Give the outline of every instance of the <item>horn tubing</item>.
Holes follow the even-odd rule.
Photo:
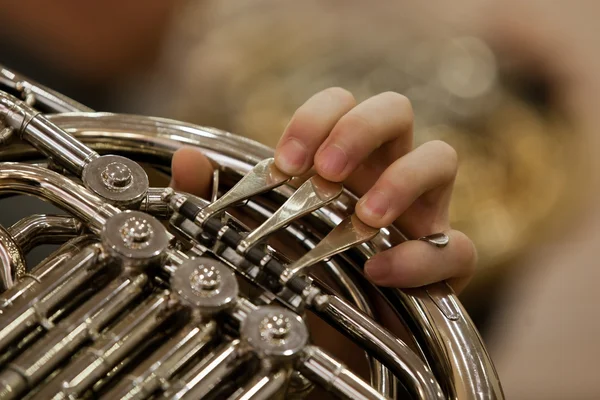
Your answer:
[[[70,179],[50,170],[40,167],[29,165],[10,163],[0,163],[0,193],[9,192],[34,195],[46,200],[71,213],[80,219],[96,233],[100,232],[105,223],[107,218],[119,212],[117,208],[107,203],[102,199],[84,187],[75,183]]]
[[[37,214],[29,216],[22,219],[11,226],[8,231],[23,253],[27,253],[35,247],[41,244],[59,244],[64,242],[83,233],[84,225],[77,219],[69,216]]]
[[[483,397],[494,399],[504,397],[497,373],[476,329],[450,288],[444,285],[437,292],[438,301],[432,301],[425,288],[410,290],[382,289],[383,294],[395,310],[407,309],[403,316],[413,322],[416,338],[420,341],[421,347],[428,350],[429,360],[438,380],[447,391],[450,398],[473,399]],[[228,170],[232,170],[239,174],[245,174],[259,161],[273,156],[273,150],[252,140],[211,128],[206,128],[167,119],[106,113],[72,113],[48,116],[48,118],[79,139],[93,147],[97,144],[99,150],[121,151],[130,154],[145,154],[160,164],[169,165],[172,153],[182,146],[191,145],[198,147],[211,159]],[[320,220],[331,227],[340,222],[349,210],[353,209],[356,197],[346,191],[337,201],[313,213]],[[0,159],[19,157],[25,149],[12,147],[0,149]],[[437,304],[441,303],[459,304],[455,311],[459,317],[451,320]],[[387,227],[391,233],[390,240],[381,244],[382,250],[398,243],[394,238],[403,236],[393,227]],[[274,191],[289,196],[293,189],[285,186]],[[371,255],[365,245],[359,249],[366,257]]]

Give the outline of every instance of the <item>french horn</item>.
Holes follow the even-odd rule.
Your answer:
[[[97,112],[5,68],[0,68],[0,189],[3,197],[19,194],[36,196],[62,209],[66,215],[32,215],[9,227],[0,227],[0,399],[73,399],[77,398],[128,399],[265,399],[269,398],[420,399],[503,399],[501,384],[480,335],[450,287],[444,282],[409,290],[375,287],[360,274],[366,259],[407,239],[394,227],[377,230],[363,224],[352,214],[356,197],[339,185],[316,177],[288,177],[275,168],[272,159],[273,150],[254,141],[218,130],[160,118]],[[214,164],[211,198],[205,199],[151,184],[150,175],[169,179],[171,155],[182,146],[197,146]],[[43,243],[61,243],[58,249],[37,265],[26,265],[26,253]],[[343,361],[352,350],[360,353],[357,372]]]

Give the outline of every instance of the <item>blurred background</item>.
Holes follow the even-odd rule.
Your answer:
[[[322,1],[226,0],[146,1],[0,0],[0,62],[97,110],[164,116],[231,131],[274,146],[295,109],[313,94],[329,86],[341,86],[351,91],[359,101],[389,89],[406,95],[412,101],[416,116],[415,133],[416,144],[442,138],[458,150],[460,165],[451,212],[453,226],[472,237],[480,253],[479,271],[461,298],[487,341],[509,399],[599,398],[600,390],[594,386],[594,362],[600,355],[600,330],[592,307],[600,300],[593,286],[599,277],[594,249],[597,242],[596,159],[598,64],[596,33],[590,28],[599,12],[592,1],[568,2],[469,1],[446,2],[384,1]],[[0,222],[9,224],[14,215],[2,215]]]

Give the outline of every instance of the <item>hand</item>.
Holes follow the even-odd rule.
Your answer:
[[[423,241],[411,240],[379,254],[368,261],[365,267],[366,276],[378,285],[398,287],[416,287],[447,279],[457,292],[463,289],[474,271],[476,252],[472,243],[463,233],[450,229],[448,209],[457,169],[457,153],[446,143],[439,141],[429,142],[413,150],[413,115],[410,103],[404,96],[390,92],[380,94],[358,104],[350,93],[340,88],[330,88],[315,95],[297,110],[283,134],[276,148],[275,159],[277,167],[287,174],[295,176],[304,174],[312,168],[325,179],[344,183],[350,190],[361,197],[356,207],[356,213],[363,222],[378,229],[394,223],[406,234],[414,238],[440,232],[447,233],[451,242],[444,248],[437,248]],[[193,149],[183,149],[173,154],[173,185],[176,189],[198,194],[206,194],[210,183],[210,164]]]

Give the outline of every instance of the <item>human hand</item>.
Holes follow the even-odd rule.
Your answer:
[[[283,134],[275,150],[275,163],[280,170],[292,176],[302,175],[312,169],[321,176],[331,181],[342,182],[352,191],[361,197],[356,207],[357,216],[366,224],[378,229],[395,223],[405,234],[415,238],[442,232],[450,237],[447,247],[439,248],[421,240],[410,240],[377,255],[369,260],[365,267],[366,276],[378,285],[398,287],[417,287],[447,279],[458,293],[465,287],[474,270],[476,255],[475,247],[466,235],[450,228],[448,210],[457,168],[457,153],[446,143],[439,141],[428,142],[413,150],[413,114],[409,99],[396,93],[388,92],[377,95],[357,105],[353,96],[342,88],[331,88],[316,94],[297,110]],[[211,174],[210,163],[194,149],[184,147],[173,155],[172,186],[179,190],[197,194],[206,194],[210,185]]]

